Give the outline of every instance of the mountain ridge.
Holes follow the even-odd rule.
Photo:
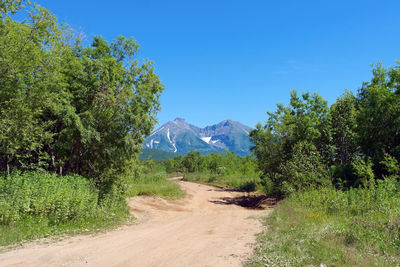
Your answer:
[[[144,148],[151,149],[157,149],[178,154],[185,154],[192,150],[198,150],[203,154],[226,151],[234,152],[243,156],[250,154],[250,148],[252,145],[248,136],[249,132],[251,128],[239,122],[229,119],[213,125],[202,128],[196,126],[188,123],[182,118],[176,118],[175,120],[167,122],[154,131],[152,133],[147,139],[144,144]]]

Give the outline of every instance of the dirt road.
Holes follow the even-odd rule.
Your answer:
[[[139,224],[125,227],[103,234],[92,236],[78,236],[66,239],[60,242],[47,244],[29,244],[19,249],[0,254],[0,266],[239,266],[252,252],[257,233],[261,231],[261,223],[252,217],[264,214],[269,211],[258,209],[258,198],[249,196],[244,193],[218,189],[214,187],[176,180],[188,196],[183,199],[169,202],[155,197],[137,197],[129,199],[129,204],[132,214],[138,218]]]

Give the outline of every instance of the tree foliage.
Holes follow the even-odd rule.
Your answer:
[[[320,175],[316,172],[321,169],[321,164],[329,160],[331,149],[326,140],[330,140],[330,132],[326,131],[329,124],[329,109],[326,101],[317,94],[304,93],[301,97],[293,90],[290,95],[290,102],[288,106],[278,105],[277,110],[275,113],[268,112],[269,117],[264,126],[260,124],[250,134],[251,139],[255,145],[252,150],[259,162],[260,168],[265,174],[267,179],[271,180],[278,188],[290,191],[296,190],[307,186],[311,186],[321,178],[315,180],[310,178],[311,172],[315,172],[314,178]]]
[[[227,175],[235,173],[240,173],[245,175],[254,176],[258,174],[257,162],[254,157],[249,156],[243,157],[232,152],[217,153],[213,153],[206,155],[201,155],[199,151],[193,151],[193,150],[185,155],[180,155],[172,159],[165,161],[166,171],[169,173],[197,173],[223,174]]]
[[[23,1],[2,1],[0,7],[0,169],[9,172],[13,167],[25,170],[41,168],[61,174],[75,173],[94,178],[98,182],[111,182],[117,174],[124,172],[131,159],[138,154],[145,136],[149,135],[156,121],[155,115],[159,109],[159,97],[163,87],[151,61],[146,60],[141,63],[136,59],[139,47],[138,43],[132,38],[119,37],[110,43],[100,36],[96,36],[90,44],[85,46],[80,38],[76,37],[68,26],[59,24],[56,17],[47,10],[37,6],[29,6],[30,11],[25,21],[16,21],[10,16],[21,9]]]
[[[284,194],[319,186],[331,183],[342,186],[366,185],[372,180],[394,175],[399,172],[395,168],[400,155],[400,66],[385,68],[380,64],[376,64],[372,71],[373,76],[370,82],[364,82],[356,96],[347,91],[330,106],[319,95],[306,93],[299,97],[295,91],[291,92],[289,106],[278,105],[276,111],[268,114],[268,119],[264,125],[258,124],[255,130],[250,133],[250,137],[255,145],[252,149],[264,174],[264,178],[273,182],[277,191]]]
[[[375,166],[375,170],[381,175],[383,171],[380,163],[384,158],[386,153],[391,155],[398,159],[400,156],[400,70],[399,66],[386,69],[379,63],[373,70],[373,77],[371,81],[363,85],[359,92],[358,101],[357,123],[358,127],[356,129],[358,135],[360,148],[365,155],[371,158]]]

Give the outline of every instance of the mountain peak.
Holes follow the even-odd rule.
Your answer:
[[[228,119],[223,121],[219,124],[230,125],[234,124],[235,121]]]
[[[189,124],[182,118],[177,117],[172,121],[167,122],[149,136],[145,144],[145,148],[158,149],[174,153],[185,154],[192,150],[198,150],[204,154],[216,152],[229,151],[237,153],[241,155],[249,155],[251,144],[248,135],[251,128],[240,123],[229,119],[214,125],[202,128]]]

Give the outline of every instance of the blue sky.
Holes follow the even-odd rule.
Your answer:
[[[165,87],[161,100],[162,109],[158,116],[160,125],[179,116],[200,127],[217,123],[225,119],[233,119],[252,127],[257,123],[267,120],[266,111],[274,111],[277,103],[288,103],[290,90],[294,88],[300,91],[317,91],[331,103],[346,89],[356,92],[363,82],[371,78],[371,64],[380,61],[385,65],[395,65],[400,56],[400,1],[323,1],[254,1],[217,0],[189,1],[140,1],[116,0],[112,1],[76,0],[61,1],[47,0],[38,0],[37,3],[51,10],[60,20],[85,33],[89,40],[96,35],[101,35],[110,41],[119,35],[132,36],[141,44],[140,57],[152,59]]]

